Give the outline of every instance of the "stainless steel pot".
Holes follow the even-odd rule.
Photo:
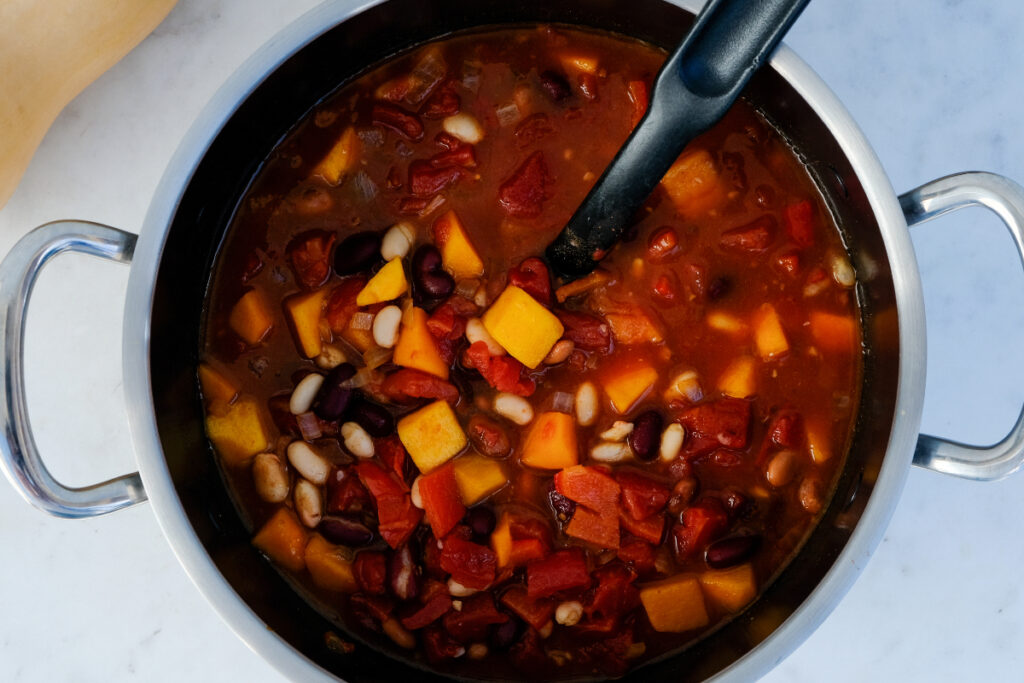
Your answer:
[[[659,0],[593,0],[562,5],[527,0],[512,7],[478,7],[476,2],[393,0],[352,11],[349,3],[329,2],[297,21],[251,58],[218,93],[180,146],[159,187],[139,238],[112,228],[79,222],[49,223],[26,236],[0,265],[5,388],[0,409],[6,436],[1,445],[4,473],[29,501],[57,516],[78,517],[102,514],[149,499],[174,550],[198,587],[245,641],[287,675],[297,679],[377,680],[410,673],[398,657],[383,657],[364,647],[342,660],[323,646],[323,632],[332,625],[314,612],[257,555],[224,492],[203,437],[194,374],[200,305],[211,261],[228,217],[252,174],[277,140],[313,103],[362,66],[429,37],[436,25],[457,29],[508,21],[559,21],[616,30],[669,46],[685,28],[687,15]],[[840,103],[803,62],[784,46],[748,95],[799,149],[840,222],[858,272],[870,352],[865,359],[867,384],[849,460],[826,515],[803,549],[754,607],[689,651],[638,672],[644,678],[749,680],[769,669],[804,640],[843,596],[877,545],[903,486],[910,462],[968,478],[991,479],[1015,472],[1024,457],[1024,413],[1005,440],[990,448],[974,448],[918,434],[924,386],[925,349],[922,293],[907,227],[962,206],[983,204],[1001,216],[1024,254],[1024,192],[1008,180],[987,174],[963,174],[936,181],[897,198],[868,144]],[[78,251],[133,264],[125,316],[124,377],[140,473],[80,489],[66,488],[49,475],[36,449],[27,418],[21,362],[24,314],[36,275],[49,258],[64,251]]]

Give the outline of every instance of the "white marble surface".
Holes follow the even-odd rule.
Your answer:
[[[280,676],[241,643],[205,603],[179,567],[147,506],[86,522],[50,519],[25,504],[4,481],[0,486],[0,681],[281,680]],[[773,682],[902,680],[906,681],[1021,680],[1024,613],[1019,577],[1024,558],[1024,474],[996,484],[968,483],[914,470],[882,544],[851,592],[819,630],[765,679]],[[1024,132],[1021,128],[1024,4],[1011,0],[814,0],[790,35],[789,43],[826,79],[862,126],[898,191],[938,176],[965,169],[987,169],[1024,181]],[[150,38],[73,102],[50,131],[16,194],[0,213],[0,254],[35,224],[74,216],[137,230],[166,161],[206,100],[244,58],[288,21],[315,4],[314,0],[183,0]],[[1022,274],[1010,240],[994,217],[973,210],[918,229],[914,238],[925,285],[930,353],[924,430],[975,442],[993,442],[1011,424],[1024,397]],[[36,290],[27,333],[30,406],[38,440],[57,477],[80,485],[132,469],[131,443],[121,414],[120,317],[128,269],[68,256],[48,269]]]

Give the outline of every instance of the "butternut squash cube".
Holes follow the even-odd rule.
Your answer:
[[[681,574],[640,587],[640,597],[650,622],[654,629],[660,632],[684,632],[707,626],[709,620],[700,583],[695,576]]]
[[[343,593],[353,593],[359,589],[355,579],[352,564],[342,553],[342,548],[331,543],[318,534],[313,534],[305,547],[304,556],[305,564],[315,584],[323,589]]]
[[[710,570],[699,575],[699,581],[706,597],[712,602],[728,612],[736,612],[741,610],[754,599],[757,593],[756,584],[752,565],[748,563],[723,570]]]
[[[224,416],[228,407],[237,397],[239,393],[239,388],[221,372],[207,363],[201,363],[198,367],[198,375],[203,396],[211,410],[216,406],[218,409],[217,414]]]
[[[541,414],[536,418],[523,444],[520,458],[523,465],[544,469],[558,470],[578,465],[578,448],[575,422],[573,416],[562,412],[549,411]]]
[[[748,328],[747,324],[738,317],[723,311],[709,311],[706,315],[705,319],[709,327],[717,331],[733,335],[739,335],[745,333]]]
[[[624,414],[653,387],[658,378],[657,370],[645,360],[617,365],[602,375],[602,384],[617,413]]]
[[[809,452],[813,460],[816,464],[821,464],[825,462],[830,458],[832,454],[828,439],[829,431],[827,427],[822,421],[810,419],[805,421],[806,438]]]
[[[596,74],[598,70],[598,60],[596,56],[577,54],[569,54],[561,56],[560,60],[563,66],[567,71],[582,72],[590,74]]]
[[[322,344],[320,322],[328,291],[324,289],[308,293],[294,295],[285,299],[284,305],[290,328],[299,351],[305,358],[313,358],[321,354]]]
[[[417,369],[447,380],[449,375],[449,366],[441,357],[436,342],[427,325],[428,314],[423,310],[413,307],[404,315],[398,339],[395,346],[392,360],[398,366]]]
[[[508,479],[500,463],[493,459],[477,454],[472,453],[461,456],[454,461],[454,472],[461,499],[464,505],[471,506],[489,496],[503,487],[508,483]]]
[[[338,185],[345,173],[352,168],[360,153],[360,141],[353,126],[348,126],[324,158],[314,167],[312,173],[321,177],[330,185]]]
[[[391,301],[396,299],[407,291],[408,285],[401,257],[395,258],[390,261],[374,275],[357,295],[356,304],[361,307]]]
[[[706,149],[695,149],[683,153],[671,167],[662,179],[661,184],[679,212],[687,216],[702,214],[725,203],[727,193],[718,168],[711,154]]]
[[[441,253],[443,267],[450,272],[456,280],[480,277],[484,271],[484,265],[479,255],[469,239],[467,234],[457,215],[454,211],[448,211],[434,222],[433,228],[434,240]]]
[[[397,425],[398,436],[420,471],[425,474],[442,465],[466,447],[467,438],[452,409],[446,400],[440,399],[402,418]]]
[[[764,360],[775,358],[789,351],[789,345],[776,310],[770,303],[763,303],[754,314],[754,338],[760,357]]]
[[[266,450],[270,443],[261,408],[257,401],[250,397],[243,397],[228,407],[223,415],[208,414],[205,421],[207,435],[226,465],[230,467],[244,464],[253,456]]]
[[[512,554],[511,516],[507,511],[502,513],[490,537],[490,545],[496,556],[498,568],[503,568],[509,565]]]
[[[252,289],[245,293],[234,305],[229,315],[228,323],[232,330],[250,346],[256,346],[271,332],[273,325],[273,316],[264,296],[260,290]]]
[[[815,341],[821,348],[832,351],[849,352],[853,350],[856,337],[856,325],[854,319],[847,315],[840,315],[819,311],[811,312],[809,317],[811,334]]]
[[[737,398],[746,398],[756,393],[756,380],[755,376],[756,360],[750,356],[740,356],[731,362],[718,380],[718,388],[725,395]]]
[[[531,369],[537,367],[555,344],[562,336],[564,329],[559,319],[524,290],[510,284],[483,315],[482,320],[484,326],[493,338],[515,358]]]
[[[305,566],[305,551],[308,537],[305,529],[290,509],[281,506],[256,534],[253,539],[253,545],[265,553],[274,561],[287,569],[294,571],[301,571]]]

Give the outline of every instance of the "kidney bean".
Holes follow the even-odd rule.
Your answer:
[[[749,559],[760,547],[761,535],[746,535],[744,536],[735,536],[718,540],[708,547],[705,554],[705,560],[709,567],[716,569],[723,569],[737,565]]]
[[[651,410],[643,413],[635,419],[633,429],[627,437],[627,442],[632,449],[637,458],[643,461],[649,461],[657,457],[663,423],[663,418],[658,412]]]
[[[481,453],[490,457],[502,458],[508,455],[512,447],[509,437],[504,427],[496,421],[478,413],[469,419],[468,426],[468,435],[474,447]]]
[[[714,301],[720,299],[730,292],[732,288],[732,284],[731,280],[723,276],[715,277],[708,287],[707,295],[709,300]]]
[[[395,131],[404,137],[414,142],[422,140],[424,136],[424,127],[418,117],[394,105],[385,103],[375,103],[372,109],[371,118],[374,125],[380,125]]]
[[[504,651],[508,649],[517,642],[521,629],[522,622],[514,617],[499,625],[492,631],[490,640],[491,644],[495,649]]]
[[[573,517],[575,510],[575,502],[564,496],[553,488],[548,493],[549,502],[556,515],[560,521],[565,522],[569,521]]]
[[[658,263],[666,261],[678,253],[679,247],[678,235],[675,229],[670,226],[662,226],[654,231],[648,239],[647,250],[648,260],[654,263]]]
[[[539,75],[541,85],[543,89],[553,101],[559,102],[567,98],[571,93],[570,87],[566,78],[561,74],[552,70],[546,70]]]
[[[334,266],[335,272],[341,276],[353,274],[368,270],[374,266],[380,258],[381,235],[377,232],[369,231],[363,231],[348,236],[339,244],[335,251]]]
[[[348,363],[343,363],[330,371],[324,380],[317,394],[312,407],[313,412],[319,417],[325,420],[336,420],[347,410],[352,394],[352,390],[342,385],[354,376],[356,370],[354,366]]]
[[[334,468],[328,476],[326,484],[326,509],[328,514],[357,512],[366,509],[370,509],[370,500],[369,495],[354,472],[355,470]]]
[[[373,403],[358,395],[347,411],[346,417],[360,425],[370,435],[377,438],[382,438],[390,435],[395,430],[395,423],[394,418],[388,410],[379,404]]]
[[[414,254],[412,262],[412,276],[414,287],[414,292],[418,299],[435,300],[447,297],[454,291],[455,283],[451,275],[443,269],[440,252],[434,245],[424,244],[418,248]]]
[[[535,256],[525,260],[517,266],[508,271],[509,283],[522,289],[541,303],[547,305],[551,305],[551,287],[549,270],[543,261]]]
[[[766,214],[748,223],[726,231],[722,233],[719,243],[722,248],[736,251],[757,252],[765,249],[772,243],[777,227],[777,221],[773,215]]]
[[[383,552],[376,551],[364,551],[357,554],[353,566],[353,571],[357,583],[365,593],[372,595],[384,595],[386,591],[387,567],[387,559]]]
[[[696,495],[698,488],[698,482],[696,478],[692,476],[685,476],[678,480],[672,490],[672,495],[669,500],[667,506],[668,511],[674,516],[679,516],[689,505]]]
[[[492,510],[486,507],[479,506],[470,509],[467,513],[464,521],[471,530],[474,537],[474,541],[486,544],[496,525],[496,519]]]
[[[422,197],[432,196],[458,181],[467,173],[461,166],[451,166],[437,167],[429,161],[418,160],[411,163],[409,167],[409,190],[414,195]]]
[[[411,600],[417,597],[419,593],[419,580],[418,569],[415,559],[416,554],[411,546],[414,542],[410,541],[391,554],[388,564],[388,574],[389,586],[393,595],[400,600]]]
[[[361,547],[370,544],[374,538],[374,533],[364,524],[353,516],[349,515],[324,515],[317,527],[318,532],[331,542],[338,544],[355,547]]]

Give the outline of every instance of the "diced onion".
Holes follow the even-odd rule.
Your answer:
[[[317,416],[311,412],[307,412],[295,416],[296,422],[304,441],[311,441],[318,439],[322,436],[322,431]]]
[[[378,193],[378,188],[375,182],[365,172],[360,170],[353,178],[352,181],[359,199],[364,202],[368,202],[376,197]]]
[[[368,331],[372,328],[373,322],[375,315],[367,312],[361,311],[354,314],[353,315],[350,322],[350,326],[353,330]]]
[[[575,397],[572,393],[562,392],[554,392],[552,399],[552,408],[554,411],[572,414],[575,403]]]
[[[366,364],[366,370],[374,370],[388,362],[392,358],[393,352],[393,348],[386,348],[375,346],[364,353],[363,357]]]
[[[496,109],[495,113],[499,123],[503,127],[517,123],[521,118],[521,113],[519,107],[515,102],[511,102]]]

